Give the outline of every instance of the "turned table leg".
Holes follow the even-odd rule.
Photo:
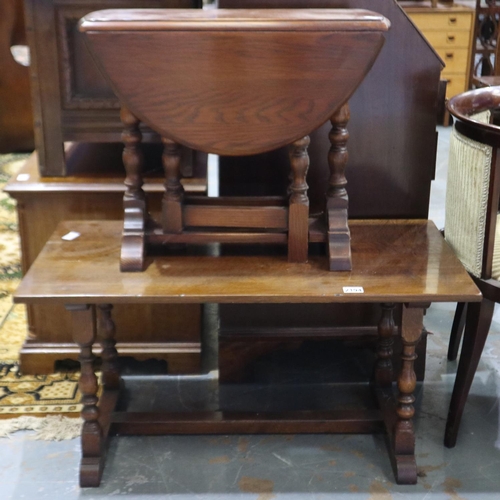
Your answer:
[[[350,233],[348,225],[348,197],[346,187],[347,181],[345,175],[345,170],[348,159],[347,143],[349,136],[347,126],[350,116],[349,106],[346,102],[331,119],[332,128],[329,135],[331,146],[328,156],[328,160],[330,171],[329,187],[327,193],[326,214],[327,220],[329,265],[330,271],[348,271],[352,269],[351,256]]]
[[[388,440],[388,448],[397,484],[415,484],[417,480],[417,470],[415,456],[415,437],[413,423],[416,380],[414,365],[417,357],[416,347],[421,338],[423,329],[423,313],[429,304],[402,305],[401,334],[403,348],[401,356],[402,362],[401,368],[397,378],[397,395],[395,399],[392,385],[393,377],[392,357],[393,335],[396,330],[394,319],[395,304],[382,304],[382,316],[378,326],[379,340],[377,351],[377,359],[374,372],[374,387],[384,423]]]
[[[99,327],[100,342],[102,347],[102,382],[105,389],[116,390],[120,388],[120,375],[118,363],[118,353],[116,349],[115,332],[115,325],[111,313],[113,306],[109,304],[103,304],[98,306],[100,312]]]
[[[416,375],[414,369],[414,364],[417,357],[416,347],[421,337],[423,328],[423,318],[424,308],[419,306],[403,305],[401,333],[403,348],[401,357],[402,365],[397,381],[398,392],[396,410],[397,416],[393,431],[393,455],[396,478],[397,484],[417,484],[417,471],[415,457],[415,438],[413,422],[413,418],[415,411],[413,404],[415,400],[414,392],[416,387]]]
[[[162,201],[162,224],[164,233],[180,233],[183,229],[183,220],[182,205],[184,194],[184,189],[180,181],[181,177],[181,148],[179,144],[172,140],[167,138],[162,138],[162,142],[164,147],[162,160],[165,176],[165,181],[164,185],[165,189],[164,195]]]
[[[396,328],[394,320],[394,311],[396,306],[392,303],[382,304],[382,315],[378,327],[378,331],[379,337],[377,349],[377,360],[375,366],[375,374],[374,372],[375,383],[380,387],[391,387],[393,379],[393,371],[392,360],[394,339],[394,335]]]
[[[121,271],[142,271],[144,266],[145,250],[145,227],[147,216],[147,206],[145,194],[142,188],[143,178],[144,159],[141,147],[142,135],[139,128],[140,121],[126,108],[122,107],[120,116],[124,127],[122,138],[124,148],[122,157],[126,173],[125,185],[126,189],[123,200],[124,210],[124,223],[121,252],[120,267]]]
[[[72,327],[74,340],[80,346],[80,356],[81,372],[79,382],[79,388],[82,395],[82,416],[83,422],[81,439],[82,447],[82,458],[80,468],[80,487],[94,487],[99,486],[101,479],[105,461],[107,439],[110,429],[112,413],[115,409],[119,396],[119,390],[121,381],[118,366],[118,354],[115,347],[115,326],[111,316],[112,306],[107,304],[100,305],[99,332],[101,338],[102,352],[102,364],[103,390],[100,400],[98,396],[98,381],[94,367],[94,356],[92,350],[93,345],[96,339],[97,328],[96,321],[96,309],[94,305],[79,304],[65,306],[72,314]]]
[[[308,186],[306,182],[306,177],[309,165],[309,158],[307,150],[310,142],[309,136],[305,136],[292,144],[289,151],[291,170],[289,192],[290,196],[289,203],[288,236],[288,259],[290,262],[301,263],[307,262],[308,254],[309,232],[309,200],[307,194]]]
[[[82,395],[81,402],[83,406],[81,414],[83,421],[81,438],[82,456],[80,471],[80,483],[82,487],[99,485],[102,476],[103,454],[103,432],[99,421],[100,413],[97,404],[98,381],[93,367],[94,357],[92,349],[96,336],[96,328],[95,307],[87,305],[67,305],[66,308],[71,311],[73,338],[80,348],[80,358],[81,372],[79,382],[79,388]]]

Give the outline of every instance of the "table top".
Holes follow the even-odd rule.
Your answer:
[[[351,221],[353,270],[349,272],[330,272],[326,254],[313,255],[306,264],[288,263],[286,253],[272,254],[261,248],[260,255],[253,255],[245,248],[246,254],[222,251],[222,255],[212,256],[202,250],[185,252],[159,257],[148,257],[146,271],[137,273],[125,273],[119,271],[119,257],[122,225],[121,221],[75,222],[61,223],[24,278],[14,297],[14,302],[25,303],[55,301],[65,303],[196,303],[208,302],[229,303],[342,303],[395,302],[421,303],[441,301],[465,302],[480,301],[480,293],[434,224],[428,221]],[[79,232],[80,236],[71,242],[60,238],[71,231]],[[346,293],[343,287],[363,287],[365,293]]]
[[[197,151],[232,156],[252,155],[277,149],[307,135],[328,121],[351,96],[371,68],[385,41],[384,35],[391,23],[382,16],[373,12],[345,9],[214,9],[210,10],[192,9],[119,9],[87,14],[81,21],[79,28],[94,59],[120,101],[132,114],[159,134]]]
[[[143,29],[152,30],[196,30],[200,29],[231,30],[259,29],[268,30],[317,30],[366,31],[387,31],[391,23],[384,17],[377,13],[360,9],[201,9],[108,9],[87,14],[80,22],[80,31],[106,30],[135,31]]]

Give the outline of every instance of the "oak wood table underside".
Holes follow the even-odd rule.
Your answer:
[[[286,254],[237,255],[182,251],[177,255],[150,258],[144,273],[124,273],[119,270],[121,226],[119,221],[93,222],[63,222],[58,228],[26,275],[14,298],[17,303],[60,302],[72,312],[74,338],[80,349],[83,429],[80,480],[81,486],[99,486],[104,465],[107,439],[111,433],[130,434],[324,433],[329,432],[360,433],[385,431],[397,483],[416,484],[415,436],[413,427],[416,347],[422,334],[423,312],[432,301],[478,302],[480,293],[432,222],[422,221],[352,221],[353,271],[330,273],[327,256],[313,256],[304,264],[288,263]],[[381,304],[381,318],[378,326],[379,338],[373,384],[379,410],[289,412],[285,413],[194,412],[172,413],[115,412],[123,384],[118,370],[115,332],[110,303],[190,303],[194,302],[245,303],[272,302],[312,303],[319,302],[362,303],[373,302]],[[395,332],[401,335],[403,346],[402,367],[397,378],[397,390],[393,392],[392,345]],[[92,347],[98,334],[102,347],[103,393],[99,401],[97,396],[98,384],[94,369]],[[81,235],[71,242],[60,238],[71,230]],[[402,307],[402,319],[399,325],[394,324],[394,309]],[[363,287],[364,293],[347,293],[344,287]]]

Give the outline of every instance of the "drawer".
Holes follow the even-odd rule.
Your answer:
[[[419,29],[424,32],[431,30],[450,30],[450,28],[454,30],[461,30],[470,31],[472,24],[472,13],[465,12],[457,13],[449,13],[412,13],[410,16],[412,20]]]
[[[468,68],[468,57],[469,53],[468,49],[459,49],[451,48],[449,49],[436,47],[437,52],[446,65],[442,73],[455,73],[466,72]]]
[[[446,48],[450,47],[465,48],[469,48],[470,34],[468,31],[457,31],[450,30],[446,31],[422,31],[425,37],[433,47],[438,48]]]
[[[441,74],[441,78],[446,80],[449,82],[447,83],[446,98],[448,99],[454,96],[467,90],[466,87],[466,76],[462,74],[452,75],[454,74],[446,75]]]

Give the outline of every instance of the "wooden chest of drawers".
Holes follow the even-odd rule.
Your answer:
[[[411,5],[406,4],[404,8],[406,12],[417,27],[433,47],[446,66],[442,72],[442,78],[448,81],[446,97],[449,98],[468,89],[468,70],[472,44],[474,9],[464,6],[439,6],[435,8]]]

